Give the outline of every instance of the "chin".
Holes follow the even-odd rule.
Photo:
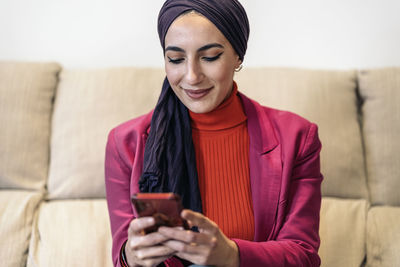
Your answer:
[[[195,113],[199,113],[199,114],[203,113],[207,113],[213,110],[212,107],[199,107],[187,106],[187,107],[191,112]]]

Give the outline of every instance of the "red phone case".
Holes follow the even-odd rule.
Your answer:
[[[138,193],[133,195],[132,195],[131,199],[138,217],[153,216],[155,220],[156,224],[153,226],[146,229],[144,233],[149,233],[157,231],[158,227],[163,226],[167,226],[172,227],[181,226],[187,229],[189,228],[187,222],[181,218],[180,214],[183,208],[180,197],[173,193]]]

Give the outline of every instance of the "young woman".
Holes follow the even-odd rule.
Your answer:
[[[113,239],[113,259],[115,266],[186,266],[192,264],[223,266],[319,266],[319,214],[321,198],[320,188],[322,177],[320,172],[319,153],[321,148],[316,125],[294,114],[264,107],[240,93],[233,79],[235,70],[240,70],[246,50],[249,33],[249,25],[245,11],[237,0],[167,0],[161,9],[158,20],[158,28],[161,44],[164,51],[166,76],[158,103],[153,112],[119,125],[110,132],[106,152],[106,187]],[[152,217],[135,218],[129,196],[138,192],[175,192],[181,196],[185,209],[180,215],[199,230],[194,231],[177,228],[161,227],[155,232],[144,235],[142,230],[156,223]]]

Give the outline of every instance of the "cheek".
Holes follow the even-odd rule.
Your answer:
[[[166,75],[171,86],[175,85],[175,84],[179,83],[180,77],[179,71],[175,68],[173,68],[166,66],[165,69]]]
[[[221,65],[214,69],[211,73],[211,76],[212,74],[214,80],[219,82],[220,83],[229,83],[231,82],[233,78],[234,70],[231,65],[232,64],[221,64]]]

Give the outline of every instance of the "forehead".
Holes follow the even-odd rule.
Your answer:
[[[169,28],[165,38],[165,46],[172,45],[185,45],[207,43],[213,42],[217,42],[223,44],[227,43],[228,41],[225,37],[215,25],[209,20],[205,17],[197,13],[190,12],[178,17],[171,25]]]

